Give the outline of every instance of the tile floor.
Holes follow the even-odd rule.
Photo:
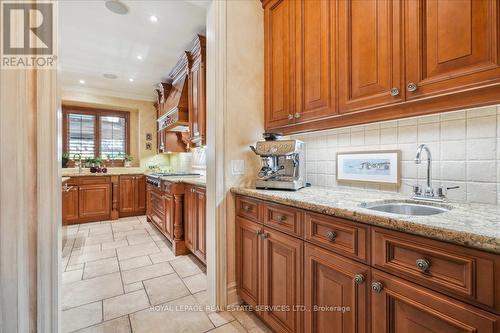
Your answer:
[[[115,220],[75,225],[64,227],[62,259],[62,322],[63,332],[107,333],[184,332],[188,333],[207,332],[270,332],[254,314],[243,311],[212,312],[207,310],[206,287],[206,275],[204,267],[191,255],[175,257],[171,250],[170,243],[152,226],[147,222],[144,216]]]

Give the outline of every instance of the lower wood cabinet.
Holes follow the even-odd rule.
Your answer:
[[[184,209],[185,213],[184,222],[184,234],[186,246],[192,253],[204,263],[206,263],[206,192],[204,187],[187,185],[185,189],[185,204]]]
[[[79,217],[79,213],[78,206],[79,202],[78,195],[78,187],[77,183],[69,183],[69,180],[64,187],[63,185],[62,196],[62,217],[63,225],[67,225],[71,224],[78,223]]]
[[[333,253],[317,246],[306,243],[305,248],[304,298],[305,310],[305,332],[342,332],[346,333],[357,332],[370,332],[369,322],[370,272],[370,267]]]
[[[455,332],[496,333],[500,331],[498,316],[461,302],[412,283],[377,270],[373,268],[372,275],[372,295],[371,300],[372,322],[372,332],[403,332],[408,333]]]
[[[500,313],[497,300],[500,293],[500,256],[404,233],[352,222],[348,220],[309,212],[252,198],[236,196],[236,272],[237,292],[240,298],[255,309],[255,313],[275,332],[340,333],[402,333],[449,332],[500,333]],[[305,221],[305,235],[301,237],[291,229],[279,228],[269,222],[270,210],[295,221]],[[312,233],[315,223],[346,234],[341,237],[329,237],[330,242],[324,242],[321,237],[311,237],[322,233]],[[423,271],[420,263],[423,258],[428,260],[428,269]],[[459,284],[471,294],[466,294],[460,289],[449,287]],[[448,284],[445,289],[442,284],[446,278]],[[349,246],[340,248],[338,242]]]
[[[107,220],[110,218],[111,210],[111,183],[103,183],[101,184],[80,184],[79,189],[79,221],[82,222],[86,221]]]
[[[127,175],[119,177],[119,212],[121,217],[135,215],[141,215],[145,213],[146,207],[146,177],[143,175]]]
[[[147,216],[150,221],[161,231],[165,231],[165,210],[164,203],[161,192],[157,189],[149,185],[147,187],[147,203],[148,201],[147,210]]]

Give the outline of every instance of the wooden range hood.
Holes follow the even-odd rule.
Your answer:
[[[165,97],[165,102],[161,107],[161,108],[158,120],[158,129],[173,132],[189,132],[189,126],[188,93],[188,86],[189,60],[188,53],[184,52],[182,56],[176,65],[169,74],[169,76],[172,80],[172,84],[169,93]]]

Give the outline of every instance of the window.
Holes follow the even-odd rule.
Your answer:
[[[124,156],[129,154],[129,112],[112,111],[63,106],[63,151],[69,153],[70,159],[73,159],[75,154],[81,154],[82,159],[89,158],[99,157],[104,160],[123,160]]]

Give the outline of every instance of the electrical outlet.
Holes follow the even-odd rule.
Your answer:
[[[244,175],[245,171],[245,161],[243,160],[231,160],[231,163],[232,175]]]

